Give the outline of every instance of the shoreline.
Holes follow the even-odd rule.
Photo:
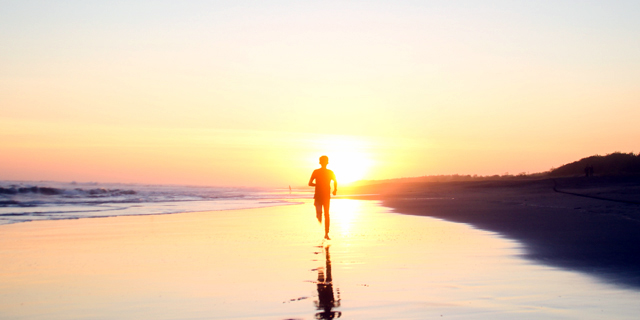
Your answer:
[[[588,179],[580,177],[513,181],[486,181],[427,183],[391,183],[350,188],[334,199],[379,200],[382,206],[392,209],[394,213],[433,217],[453,222],[468,224],[475,228],[497,233],[522,244],[525,251],[524,258],[545,265],[586,273],[608,282],[636,289],[640,289],[640,204],[640,177],[597,177]],[[23,221],[26,222],[68,220],[83,220],[87,218],[113,218],[131,216],[160,216],[190,213],[253,209],[302,204],[303,198],[289,199],[271,199],[281,203],[254,207],[225,208],[216,210],[201,210],[165,213],[76,217]],[[5,226],[21,224],[17,222],[0,225]]]
[[[621,286],[640,289],[640,205],[636,204],[640,199],[640,178],[618,178],[596,177],[596,179],[570,178],[517,181],[495,181],[473,182],[407,184],[392,184],[369,186],[368,191],[375,190],[381,195],[375,198],[382,200],[382,205],[393,209],[395,213],[434,217],[449,221],[469,224],[476,228],[497,233],[521,243],[525,251],[524,258],[549,266],[578,271]]]
[[[313,211],[312,200],[306,200],[304,205],[159,215],[110,217],[102,219],[51,220],[7,226],[0,235],[0,255],[5,263],[0,266],[0,308],[7,317],[38,319],[68,319],[72,318],[119,319],[160,318],[172,319],[231,318],[264,319],[310,319],[325,315],[343,315],[358,318],[435,318],[443,315],[466,318],[485,318],[487,314],[507,319],[530,315],[534,318],[547,319],[563,315],[584,320],[594,313],[620,319],[634,319],[638,312],[637,302],[640,292],[602,283],[580,273],[542,267],[521,258],[522,246],[495,233],[485,232],[466,224],[395,213],[379,201],[337,199],[332,204],[332,242],[325,242]]]
[[[86,219],[103,218],[123,217],[130,216],[151,216],[168,215],[190,213],[224,211],[235,210],[254,209],[303,204],[302,198],[288,199],[272,199],[265,199],[255,200],[257,201],[256,205],[242,205],[229,207],[222,205],[217,208],[211,209],[202,209],[200,208],[191,210],[170,212],[140,213],[115,214],[111,215],[95,215],[75,216],[71,215],[62,217],[58,217],[51,219],[16,220],[12,220],[4,219],[6,222],[0,222],[0,227],[10,225],[11,225],[42,221],[78,220]],[[64,213],[69,214],[87,213],[92,211],[70,211]],[[27,216],[30,214],[6,214],[11,216],[15,215],[22,216]],[[108,210],[97,210],[97,212],[108,212]],[[157,205],[164,202],[157,202],[153,205]],[[57,212],[44,212],[47,213],[59,213]],[[185,203],[189,203],[191,201],[184,201]],[[168,202],[173,204],[176,202]],[[119,209],[113,209],[116,211]]]

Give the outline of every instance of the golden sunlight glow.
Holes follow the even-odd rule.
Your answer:
[[[364,210],[364,202],[355,200],[345,199],[333,199],[331,203],[331,212],[334,228],[338,230],[342,237],[348,237],[351,233],[353,224],[358,221],[360,213]]]
[[[338,178],[340,183],[350,183],[364,178],[370,166],[370,160],[366,158],[366,156],[360,153],[354,152],[343,152],[332,155],[333,162],[330,166]]]
[[[245,7],[233,1],[189,1],[179,7],[134,0],[118,4],[77,6],[53,1],[34,6],[19,1],[0,12],[2,47],[0,56],[0,179],[268,187],[305,186],[321,155],[327,155],[340,183],[430,175],[540,172],[593,154],[638,151],[640,100],[636,26],[634,0],[608,8],[607,14],[592,19],[601,9],[599,4],[583,4],[579,14],[572,5],[556,4],[554,17],[541,16],[528,5],[474,6],[455,4],[434,7],[423,1],[386,2],[377,4],[303,1],[294,6],[264,0]],[[584,14],[568,23],[563,17]],[[600,32],[575,33],[592,29]]]
[[[318,142],[320,146],[321,153],[329,157],[329,163],[328,168],[332,170],[336,175],[339,185],[343,184],[347,184],[358,180],[365,179],[374,163],[370,156],[366,151],[369,146],[368,142],[364,140],[350,136],[333,136]]]

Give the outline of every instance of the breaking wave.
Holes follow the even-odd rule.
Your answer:
[[[286,189],[274,189],[206,187],[154,185],[108,184],[89,183],[85,184],[71,183],[43,182],[36,184],[25,182],[0,182],[0,224],[5,224],[38,220],[72,219],[129,215],[164,214],[187,212],[225,210],[296,204],[295,199],[308,198],[310,192],[306,190],[290,192]]]

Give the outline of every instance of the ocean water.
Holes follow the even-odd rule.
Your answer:
[[[243,209],[291,204],[295,204],[297,199],[307,198],[311,196],[311,189],[296,189],[292,191],[284,189],[211,187],[168,185],[158,185],[87,183],[0,181],[0,225],[38,220],[53,220],[132,215],[165,214],[189,212]]]

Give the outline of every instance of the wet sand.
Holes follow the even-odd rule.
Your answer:
[[[359,192],[382,194],[383,203],[399,213],[436,217],[456,222],[467,223],[481,229],[496,232],[523,243],[526,258],[549,265],[587,273],[598,277],[604,281],[640,289],[640,177],[578,177],[539,180],[409,184],[389,184],[365,188]]]
[[[640,311],[640,292],[604,283],[585,275],[534,263],[520,257],[525,253],[521,244],[494,233],[434,218],[396,214],[376,201],[333,199],[332,204],[332,241],[324,243],[310,200],[306,204],[255,209],[148,216],[138,216],[33,222],[0,226],[0,318],[17,319],[330,319],[418,319],[431,318],[484,319],[600,319],[605,318],[634,319]]]

